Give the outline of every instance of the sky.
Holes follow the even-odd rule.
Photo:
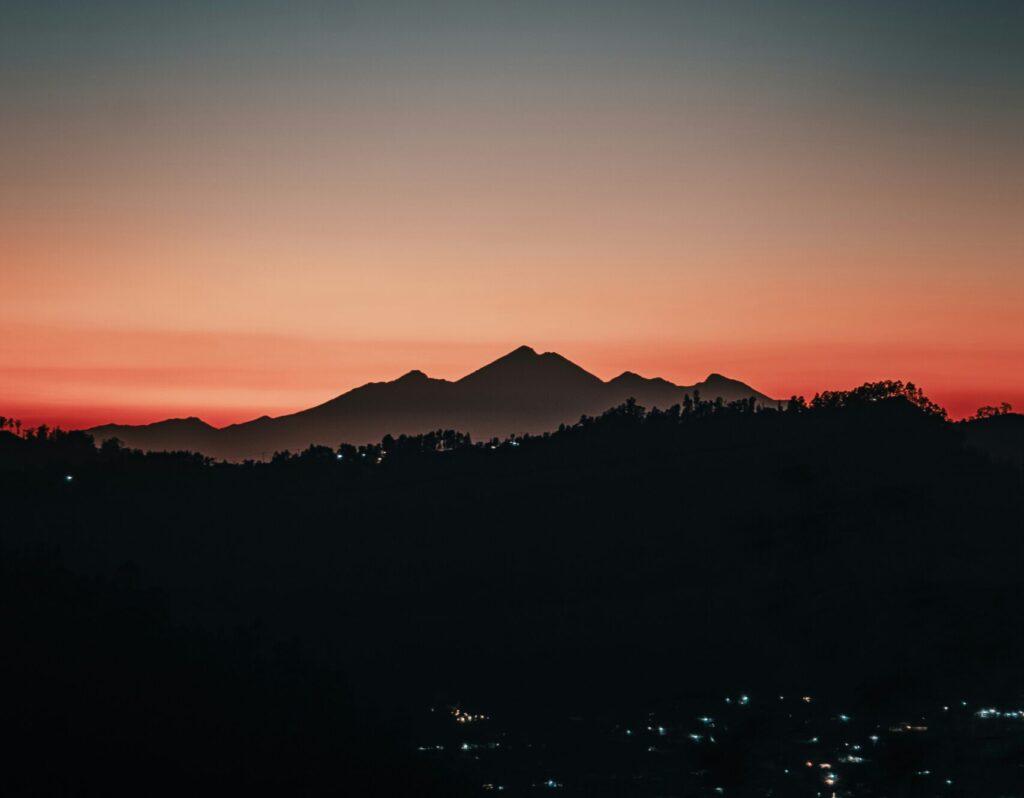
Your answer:
[[[196,415],[220,425],[309,407],[367,381],[392,379],[413,368],[454,379],[522,344],[559,352],[607,380],[626,369],[690,384],[718,371],[780,398],[887,378],[912,380],[957,417],[1002,400],[1024,409],[1024,3],[663,1],[355,2],[240,0],[0,0],[0,414],[70,427]]]

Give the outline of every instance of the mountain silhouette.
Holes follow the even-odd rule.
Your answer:
[[[557,353],[549,352],[540,354],[528,346],[523,346],[456,381],[464,390],[487,395],[500,393],[507,396],[530,397],[549,391],[576,391],[599,390],[604,384],[601,380]]]
[[[442,428],[467,432],[476,440],[525,433],[541,433],[578,420],[581,415],[594,415],[632,398],[645,407],[667,408],[698,392],[705,399],[775,401],[745,384],[713,373],[696,385],[680,386],[660,378],[645,378],[630,371],[606,382],[555,352],[539,353],[527,346],[522,346],[456,381],[432,378],[414,369],[394,381],[367,383],[310,409],[274,418],[267,416],[217,429],[196,418],[172,419],[146,425],[104,425],[88,430],[100,441],[116,437],[128,446],[148,450],[190,450],[229,460],[260,459],[280,450],[301,450],[312,444],[335,446],[342,442],[356,443],[377,442],[385,435],[415,434]]]

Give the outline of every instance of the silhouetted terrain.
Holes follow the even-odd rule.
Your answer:
[[[762,402],[773,401],[743,383],[714,374],[695,386],[678,386],[661,379],[646,379],[629,371],[606,383],[555,353],[539,354],[525,345],[455,382],[432,378],[414,370],[394,381],[364,385],[316,407],[279,418],[264,417],[218,430],[197,418],[173,419],[142,426],[108,425],[88,430],[100,441],[115,437],[131,447],[149,450],[189,450],[228,460],[265,459],[275,451],[303,449],[312,444],[335,446],[339,440],[362,444],[379,440],[384,434],[416,434],[439,428],[456,428],[480,440],[517,434],[545,432],[616,405],[631,397],[644,406],[666,408],[682,402],[685,395],[730,401],[753,397]]]
[[[965,426],[966,439],[970,445],[987,452],[996,458],[1013,461],[1024,468],[1024,415],[1007,413],[986,418],[977,419]]]
[[[126,564],[109,579],[74,576],[52,552],[17,553],[0,552],[0,629],[5,651],[0,661],[5,738],[0,790],[5,795],[340,795],[458,795],[461,786],[449,776],[445,781],[414,760],[408,740],[378,727],[374,719],[353,704],[346,684],[334,670],[311,662],[295,644],[266,642],[257,625],[222,636],[174,625],[167,616],[164,597],[153,589],[139,589],[135,566]]]
[[[590,795],[710,795],[713,783],[745,796],[806,756],[779,743],[769,709],[718,729],[722,747],[651,759],[668,740],[614,753],[607,739],[581,730],[601,727],[599,719],[738,695],[826,696],[856,718],[901,718],[914,707],[947,704],[949,694],[970,702],[1024,700],[1018,677],[1024,662],[1024,479],[1021,468],[1024,417],[1013,414],[953,424],[915,388],[881,383],[774,407],[751,402],[692,402],[650,413],[632,401],[549,434],[479,444],[450,429],[417,436],[388,435],[378,445],[315,447],[265,463],[219,464],[199,455],[137,452],[108,444],[98,450],[84,433],[51,433],[26,439],[0,432],[0,497],[6,512],[2,544],[10,551],[58,550],[75,579],[134,573],[141,590],[157,585],[166,597],[169,621],[114,626],[95,640],[114,677],[83,673],[117,699],[135,683],[119,664],[123,646],[165,623],[231,632],[258,624],[264,646],[297,639],[313,667],[344,674],[356,707],[373,707],[382,726],[421,729],[418,747],[442,739],[410,719],[458,707],[479,708],[507,737],[472,736],[453,724],[453,764],[429,759],[454,789],[466,777],[482,790],[495,741],[532,740],[508,755],[508,795],[549,788]],[[77,619],[53,626],[24,596],[52,596],[59,613],[82,604],[60,574],[4,603],[15,626],[56,629],[40,656],[49,669],[20,700],[49,713],[66,714],[71,692],[45,687],[75,674],[82,647]],[[198,711],[234,717],[250,688],[244,679],[228,697],[194,679],[178,657],[196,638],[168,636],[130,671],[154,674],[154,685],[173,681]],[[872,758],[871,782],[855,794],[930,795],[917,749],[895,734]],[[958,764],[956,795],[1008,794],[980,789],[1024,765],[1020,746],[989,743],[977,767]],[[681,712],[677,745],[685,746],[695,712]],[[554,729],[577,747],[557,760]],[[950,749],[971,736],[951,724]],[[554,361],[551,368],[583,383],[585,377]],[[271,667],[269,685],[292,677]],[[226,666],[214,645],[211,672]],[[95,618],[121,617],[103,605]],[[302,732],[323,741],[315,723]],[[23,632],[19,646],[39,645]]]

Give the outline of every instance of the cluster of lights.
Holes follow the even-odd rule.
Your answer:
[[[489,720],[488,716],[481,714],[477,714],[467,713],[456,707],[452,709],[452,714],[456,721],[460,723],[468,723]]]
[[[835,789],[841,778],[830,762],[814,760],[803,762],[808,770],[822,785]],[[1004,719],[1024,720],[1024,710],[1002,710],[992,707],[984,707],[972,714],[981,719]],[[846,742],[841,745],[848,750],[834,761],[843,765],[858,765],[870,761],[858,753],[862,749],[862,745]],[[709,716],[697,716],[696,720],[704,727],[703,733],[691,732],[685,736],[693,743],[699,744],[707,740],[712,744],[716,740],[706,732],[715,728],[715,719]],[[890,727],[889,731],[894,733],[927,732],[926,718],[914,721],[902,721]],[[489,719],[487,715],[465,712],[457,707],[451,707],[450,713],[458,723],[470,723]],[[670,729],[653,723],[655,713],[651,712],[648,716],[647,732],[663,737],[669,734]],[[749,695],[742,694],[724,698],[726,705],[748,706],[752,700]],[[461,743],[461,750],[496,749],[500,743],[479,744]],[[548,779],[532,787],[552,789],[563,788],[563,784],[553,779]],[[852,723],[852,717],[843,713],[838,713],[832,716],[833,721],[845,724]],[[914,772],[919,777],[931,777],[934,771],[925,769]],[[486,790],[504,790],[502,786],[489,783],[481,786]],[[443,746],[420,746],[419,751],[444,750]],[[880,740],[879,734],[872,734],[867,738],[876,746]],[[819,738],[815,736],[802,741],[806,744],[819,744]],[[799,696],[801,701],[809,704],[813,700],[811,696]],[[628,728],[623,730],[626,736],[634,736],[634,729]],[[943,778],[944,785],[950,786],[954,781],[949,778]],[[725,792],[721,787],[716,787],[713,792],[720,793]],[[651,752],[658,750],[653,745],[646,749]],[[942,711],[949,712],[950,706],[942,706]],[[778,695],[779,702],[784,700],[784,696]],[[788,775],[792,772],[787,768],[784,772]],[[965,700],[961,705],[968,706]],[[832,791],[833,798],[838,794]]]
[[[382,463],[384,458],[387,456],[387,451],[383,450],[379,450],[377,455],[374,457],[373,462],[378,465]],[[366,451],[359,452],[359,457],[364,459],[368,456]],[[335,457],[340,461],[344,459],[344,455],[339,452]]]
[[[890,731],[895,733],[912,732],[924,732],[928,731],[928,726],[920,723],[914,724],[904,721],[894,726],[890,727]]]
[[[1024,718],[1024,711],[1019,710],[1003,712],[995,708],[985,708],[976,712],[975,715],[982,719],[1002,718],[1013,719],[1020,719]]]

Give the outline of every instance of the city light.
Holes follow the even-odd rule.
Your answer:
[[[1024,718],[1024,710],[1009,710],[988,704],[974,710],[936,715],[930,729],[923,715],[909,715],[915,719],[883,724],[858,712],[852,716],[829,707],[819,695],[813,703],[821,712],[808,708],[784,743],[793,747],[775,762],[775,778],[792,786],[799,775],[798,763],[804,762],[804,777],[817,784],[819,797],[860,794],[862,787],[880,778],[879,769],[886,766],[861,750],[880,747],[884,728],[902,736],[923,732],[964,734],[959,718],[977,718],[975,728],[985,728],[984,737],[1012,732]],[[693,745],[693,752],[731,743],[734,723],[763,712],[792,724],[795,715],[776,703],[755,704],[748,694],[734,692],[715,716],[694,711],[689,716],[702,731],[685,731],[686,713],[681,719],[664,710],[637,712],[630,724],[625,717],[605,731],[617,730],[619,743],[632,752],[638,729],[647,731],[641,749],[659,758]],[[564,789],[564,783],[541,771],[523,785],[510,783],[503,763],[515,761],[531,748],[547,748],[535,741],[456,739],[465,731],[455,726],[489,720],[486,714],[453,706],[439,709],[450,736],[438,738],[438,745],[420,745],[416,750],[432,755],[432,761],[447,756],[468,759],[495,770],[480,772],[483,790],[498,791],[504,781],[504,793],[527,785],[537,789]],[[948,794],[953,784],[937,758],[919,761],[904,771],[904,776],[924,785],[932,782]],[[708,794],[735,794],[727,787],[716,788],[713,769],[699,772],[708,778],[703,789]],[[844,735],[837,737],[824,731],[841,722]],[[556,763],[548,760],[551,749],[536,764],[545,769]],[[507,731],[487,724],[488,733],[503,737]],[[586,739],[586,726],[578,726],[581,740]],[[568,771],[563,774],[574,784],[575,776]],[[855,777],[841,771],[855,767]],[[797,746],[806,746],[802,757]],[[859,738],[866,744],[852,741]]]

